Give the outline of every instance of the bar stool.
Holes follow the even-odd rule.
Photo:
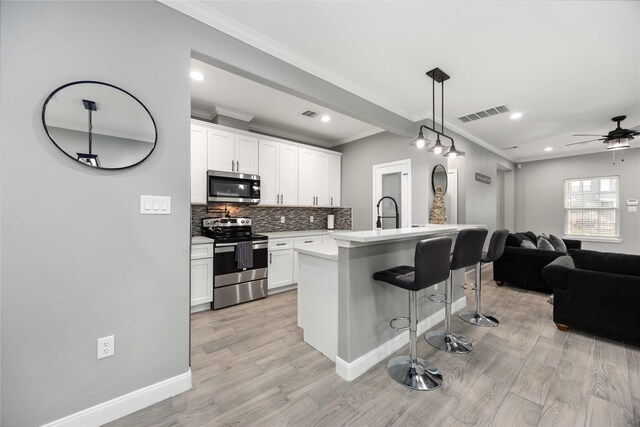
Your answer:
[[[417,242],[414,259],[415,267],[405,266],[400,266],[377,272],[373,276],[374,280],[382,281],[392,285],[409,291],[409,317],[398,317],[390,321],[390,326],[397,330],[410,330],[410,356],[394,356],[387,364],[387,371],[394,380],[408,388],[415,390],[432,390],[438,388],[442,383],[442,376],[437,368],[423,359],[417,357],[417,291],[424,289],[446,280],[449,274],[449,255],[452,243],[452,239],[448,237],[440,237]],[[409,321],[409,327],[396,327],[393,323],[399,320]]]
[[[473,347],[470,339],[464,336],[451,333],[451,312],[453,271],[462,268],[474,265],[478,263],[482,255],[482,250],[488,231],[482,228],[460,230],[457,236],[450,264],[451,273],[446,283],[444,300],[435,300],[433,295],[429,298],[434,302],[445,302],[445,331],[440,331],[426,332],[425,337],[426,341],[433,346],[439,349],[450,353],[459,354],[464,354],[470,352]]]
[[[504,229],[494,231],[491,237],[489,247],[487,253],[483,255],[479,262],[475,265],[475,297],[476,307],[475,312],[462,312],[457,315],[462,320],[477,326],[491,327],[495,327],[499,325],[499,321],[494,316],[484,315],[481,311],[481,273],[482,263],[493,262],[502,256],[504,249],[507,236],[509,231]]]

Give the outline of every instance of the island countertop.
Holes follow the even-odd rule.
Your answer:
[[[342,231],[335,231],[332,236],[337,242],[339,247],[354,247],[393,241],[412,239],[421,237],[436,236],[442,234],[455,233],[465,229],[484,227],[483,225],[465,224],[430,224],[422,226],[407,228],[380,230],[350,231],[346,232]]]
[[[310,255],[326,259],[332,261],[338,261],[338,248],[334,241],[334,243],[313,244],[301,246],[293,249],[302,254]]]

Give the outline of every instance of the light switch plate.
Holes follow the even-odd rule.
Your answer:
[[[167,215],[171,214],[171,197],[167,196],[156,196],[140,195],[140,214],[161,215]]]

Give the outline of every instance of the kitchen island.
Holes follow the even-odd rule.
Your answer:
[[[299,322],[304,331],[304,340],[335,362],[338,375],[347,380],[353,380],[408,343],[408,332],[397,332],[389,327],[389,322],[393,317],[408,315],[408,297],[406,291],[371,279],[376,271],[400,265],[413,265],[415,248],[418,241],[432,237],[449,236],[454,240],[460,230],[481,227],[481,225],[430,225],[412,228],[333,233],[336,244],[310,245],[297,249],[300,257],[299,304]],[[440,284],[419,293],[418,332],[423,333],[444,319],[444,306],[427,300],[431,293],[444,291],[444,287]],[[459,286],[454,286],[452,311],[458,311],[467,305],[464,292]],[[454,285],[464,283],[464,271],[454,271]]]

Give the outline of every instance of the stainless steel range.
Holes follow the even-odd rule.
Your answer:
[[[267,286],[268,268],[268,237],[252,233],[252,218],[203,218],[202,223],[202,235],[214,239],[214,291],[212,309],[217,309],[249,301],[266,297],[268,290]]]

